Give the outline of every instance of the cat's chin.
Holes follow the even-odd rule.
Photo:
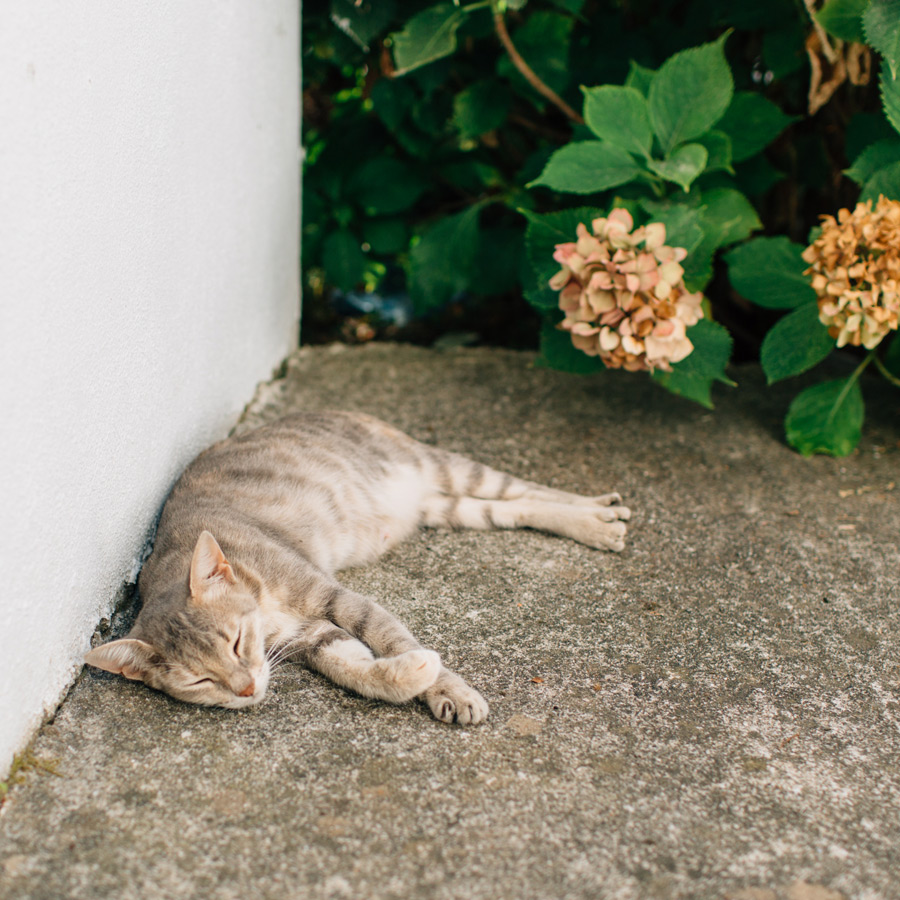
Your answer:
[[[257,690],[254,694],[248,697],[236,697],[232,700],[221,703],[217,705],[230,709],[240,709],[259,704],[264,698],[266,689]]]

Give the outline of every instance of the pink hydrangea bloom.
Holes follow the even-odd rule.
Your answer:
[[[567,314],[560,327],[569,332],[574,346],[589,355],[599,357],[607,367],[632,371],[660,369],[667,370],[692,352],[693,346],[685,331],[703,317],[702,294],[688,292],[683,283],[684,271],[680,263],[686,256],[686,250],[665,245],[665,224],[655,222],[635,229],[632,217],[626,209],[614,209],[607,217],[593,220],[590,232],[584,224],[578,224],[576,241],[556,245],[554,258],[563,268],[548,282],[559,294],[559,307]]]

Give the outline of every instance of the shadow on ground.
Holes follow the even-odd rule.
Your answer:
[[[242,712],[194,709],[138,685],[93,672],[85,673],[32,749],[39,759],[58,759],[61,778],[35,773],[12,791],[0,817],[0,898],[48,898],[484,898],[733,898],[737,900],[830,900],[900,896],[900,557],[900,451],[896,396],[881,395],[882,412],[852,458],[804,460],[781,444],[779,422],[795,387],[766,392],[755,369],[739,371],[740,391],[720,390],[715,414],[671,397],[642,378],[579,378],[530,367],[531,355],[492,350],[433,351],[382,345],[300,351],[284,379],[262,390],[241,428],[297,408],[350,408],[379,415],[417,437],[555,487],[594,493],[618,489],[635,511],[627,551],[615,556],[537,533],[423,533],[370,568],[345,573],[345,583],[378,596],[488,697],[493,714],[482,728],[460,729],[435,723],[423,706],[393,707],[351,696],[305,670],[284,668],[263,706]]]

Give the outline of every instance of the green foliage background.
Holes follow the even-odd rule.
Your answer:
[[[865,40],[884,57],[881,76],[862,86],[845,82],[815,116],[807,113],[811,70],[804,45],[815,29],[802,0],[523,0],[426,3],[398,0],[307,0],[304,4],[304,139],[305,149],[303,252],[307,339],[328,319],[327,301],[332,290],[407,291],[430,339],[446,327],[468,327],[490,342],[542,346],[544,364],[585,372],[600,368],[555,331],[556,299],[545,280],[557,268],[550,257],[554,243],[572,239],[577,222],[625,205],[639,221],[665,221],[671,243],[689,248],[685,282],[708,296],[710,317],[690,330],[696,351],[657,381],[670,390],[710,406],[712,384],[723,380],[733,337],[738,359],[760,358],[771,381],[792,376],[819,363],[834,347],[818,319],[799,255],[820,215],[880,194],[900,198],[900,88],[891,73],[899,54],[900,15],[893,0],[829,0],[817,17],[829,40]],[[827,412],[828,424],[851,422],[831,442],[801,437],[820,426],[815,411],[834,394],[844,406],[855,397],[855,381],[845,392],[821,390],[810,407],[788,417],[788,438],[802,451],[850,452],[861,417]],[[523,79],[494,30],[494,11],[502,11],[514,45],[541,80],[585,118],[577,125]]]

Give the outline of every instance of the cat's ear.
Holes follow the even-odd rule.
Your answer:
[[[121,674],[127,678],[134,680],[143,680],[154,651],[150,645],[143,641],[135,639],[125,638],[104,644],[90,650],[85,657],[85,663],[115,674]]]
[[[212,534],[203,530],[198,540],[193,553],[190,574],[190,594],[196,600],[201,600],[211,590],[215,590],[236,582],[233,571],[224,554]]]

